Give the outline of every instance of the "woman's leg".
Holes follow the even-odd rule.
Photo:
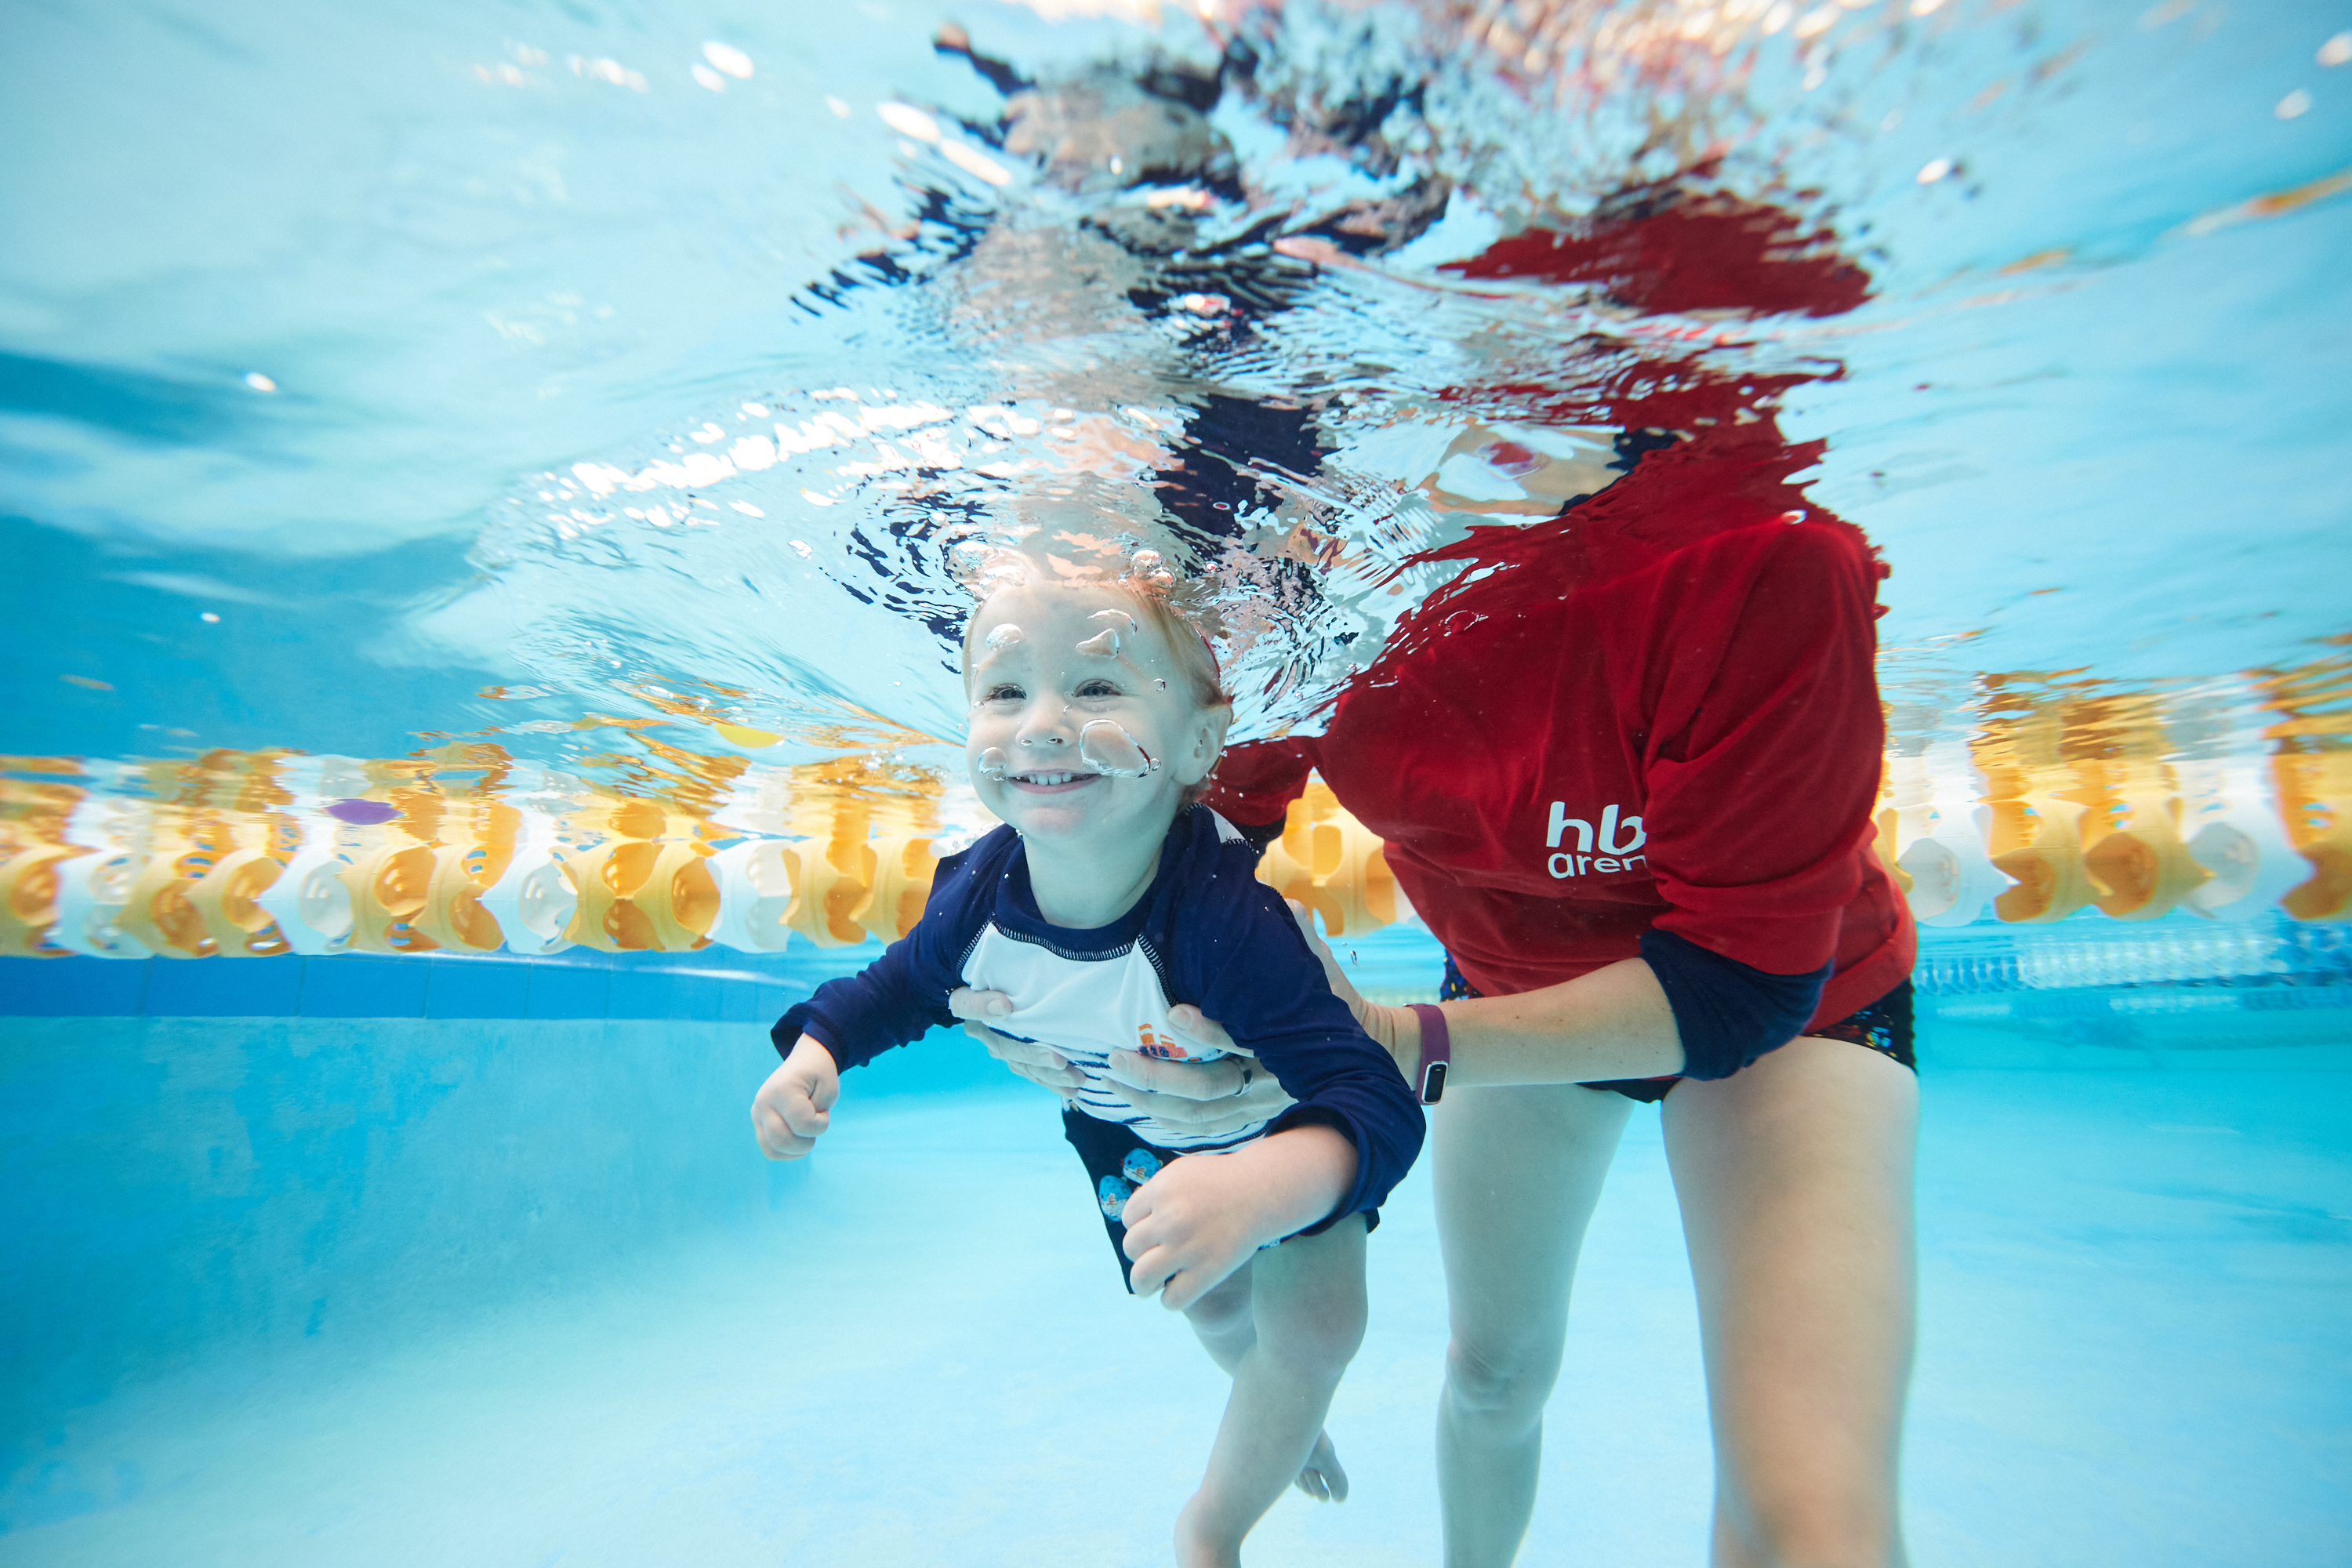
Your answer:
[[[1717,1465],[1714,1560],[1719,1568],[1891,1568],[1905,1562],[1897,1514],[1897,1446],[1914,1336],[1913,1161],[1918,1099],[1915,1074],[1889,1058],[1847,1042],[1804,1037],[1725,1080],[1681,1083],[1665,1102],[1664,1131],[1696,1286]]]
[[[1234,1367],[1233,1389],[1202,1486],[1180,1514],[1176,1531],[1177,1560],[1191,1568],[1216,1568],[1238,1563],[1241,1542],[1307,1461],[1341,1376],[1360,1343],[1366,1323],[1365,1224],[1351,1215],[1318,1236],[1295,1237],[1252,1258],[1250,1304],[1255,1339]]]
[[[1450,1090],[1433,1112],[1433,1179],[1453,1331],[1438,1419],[1438,1466],[1447,1568],[1500,1568],[1513,1560],[1528,1524],[1537,1490],[1543,1412],[1559,1369],[1575,1259],[1632,1104],[1623,1097],[1575,1085]]]

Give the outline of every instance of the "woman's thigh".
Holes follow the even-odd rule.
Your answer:
[[[1665,1102],[1664,1129],[1696,1285],[1717,1458],[1718,1529],[1730,1561],[1742,1560],[1744,1541],[1760,1562],[1796,1552],[1824,1561],[1889,1562],[1900,1556],[1894,1514],[1895,1466],[1915,1321],[1913,1166],[1917,1110],[1916,1076],[1890,1058],[1845,1042],[1804,1037],[1725,1080],[1680,1083]]]
[[[1572,1085],[1453,1089],[1432,1113],[1433,1185],[1448,1290],[1455,1376],[1540,1376],[1547,1390],[1556,1369],[1578,1251],[1632,1105],[1623,1097]]]

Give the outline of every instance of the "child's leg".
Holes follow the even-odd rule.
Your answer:
[[[1236,1272],[1184,1310],[1202,1345],[1218,1366],[1231,1376],[1237,1373],[1244,1355],[1256,1342],[1255,1321],[1252,1304],[1254,1262],[1244,1262]],[[1309,1453],[1293,1482],[1303,1492],[1319,1501],[1345,1501],[1349,1484],[1327,1433],[1318,1431]]]
[[[1238,1563],[1241,1541],[1302,1468],[1316,1443],[1336,1386],[1360,1342],[1366,1321],[1364,1222],[1352,1215],[1318,1237],[1296,1238],[1256,1255],[1250,1266],[1255,1342],[1243,1352],[1234,1371],[1234,1386],[1202,1485],[1180,1515],[1176,1535],[1177,1557],[1184,1568],[1230,1568]]]

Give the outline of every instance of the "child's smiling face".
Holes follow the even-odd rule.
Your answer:
[[[983,805],[1028,837],[1077,842],[1101,835],[1164,833],[1185,787],[1203,781],[1218,757],[1226,710],[1199,707],[1157,629],[1132,615],[1133,600],[1109,587],[1024,584],[1002,590],[979,608],[970,642],[974,657],[966,679],[971,701],[966,751],[972,781]],[[1157,766],[1141,777],[1107,776],[1082,759],[1082,747],[1102,756],[1120,750],[1120,733]],[[1084,731],[1097,722],[1115,725],[1084,746]],[[992,751],[1003,753],[1003,772],[982,761]]]

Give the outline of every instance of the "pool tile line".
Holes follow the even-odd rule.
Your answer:
[[[159,959],[127,961],[74,957],[0,965],[0,1016],[128,1016],[498,1019],[650,1019],[756,1023],[772,1020],[828,974],[758,970],[732,953],[724,968],[670,962],[641,965],[611,960],[352,955],[292,956],[222,964]]]

